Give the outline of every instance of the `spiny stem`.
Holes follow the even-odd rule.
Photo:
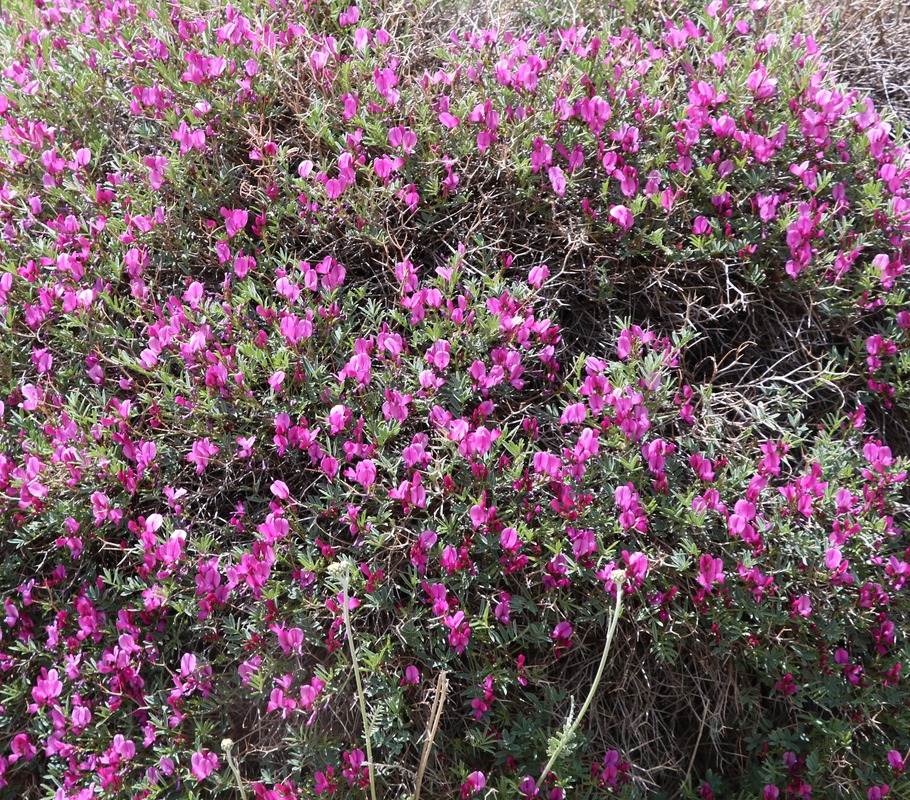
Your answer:
[[[598,669],[591,687],[578,715],[568,729],[563,731],[556,748],[543,770],[537,783],[539,789],[560,755],[577,730],[594,697],[604,672],[613,639],[621,612],[625,574],[620,571],[615,571],[613,577],[613,581],[616,585],[617,596],[613,614],[611,619],[603,652]]]
[[[363,721],[364,735],[369,776],[371,800],[376,800],[376,795],[374,767],[371,744],[371,728],[367,712],[365,696],[355,647],[348,603],[348,592],[349,572],[346,564],[342,582],[343,592],[343,616],[355,678],[359,704]]]

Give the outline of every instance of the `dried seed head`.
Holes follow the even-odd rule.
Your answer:
[[[339,578],[347,574],[347,569],[346,565],[338,561],[335,561],[328,565],[327,571],[330,576],[334,578]]]

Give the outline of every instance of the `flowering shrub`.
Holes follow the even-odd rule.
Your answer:
[[[906,796],[910,709],[906,674],[910,573],[906,479],[910,309],[906,309],[910,173],[904,139],[867,101],[836,86],[802,17],[766,2],[678,4],[665,19],[631,3],[572,22],[533,13],[507,29],[447,26],[449,9],[291,0],[214,5],[47,0],[4,14],[0,149],[0,382],[0,518],[7,534],[0,563],[0,788],[19,798],[160,797],[662,797],[821,798]],[[584,718],[573,715],[590,688],[612,609],[625,608],[605,675]]]

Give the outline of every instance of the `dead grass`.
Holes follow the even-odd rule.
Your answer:
[[[885,111],[902,120],[910,120],[910,51],[906,48],[910,37],[910,5],[904,0],[813,0],[810,4],[818,14],[820,33],[819,44],[829,59],[839,82],[872,97],[878,110]]]

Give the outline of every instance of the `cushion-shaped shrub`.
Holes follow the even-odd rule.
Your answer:
[[[0,382],[0,516],[5,532],[0,570],[0,785],[14,797],[672,797],[813,798],[902,796],[910,734],[906,663],[910,557],[906,535],[908,163],[902,135],[865,100],[834,85],[804,18],[761,0],[740,3],[591,9],[585,22],[531,15],[506,28],[448,25],[451,8],[290,1],[174,4],[62,1],[5,11],[0,105]],[[618,599],[623,612],[603,675],[582,718]]]

